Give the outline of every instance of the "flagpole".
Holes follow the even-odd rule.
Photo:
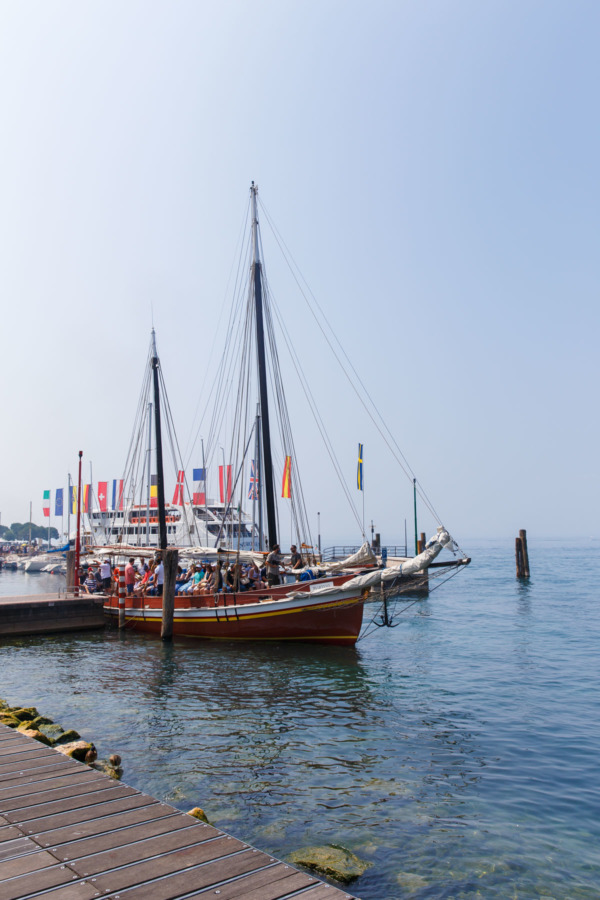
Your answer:
[[[205,519],[206,523],[208,522],[207,499],[207,476],[205,462],[204,442],[201,438],[202,456],[203,482],[204,490]],[[207,533],[208,536],[208,529],[206,529]]]
[[[68,474],[68,478],[67,501],[68,515],[67,538],[67,543],[70,544],[70,521],[72,501],[71,494],[71,477],[69,472]]]
[[[81,480],[82,458],[83,453],[79,450],[79,468],[78,483],[77,506],[77,522],[76,543],[75,566],[75,573],[74,584],[76,596],[79,596],[80,577],[79,579],[80,557],[81,548],[80,537],[81,509]]]
[[[414,505],[414,525],[415,547],[415,557],[418,553],[418,542],[417,511],[417,499],[416,478],[413,478]]]

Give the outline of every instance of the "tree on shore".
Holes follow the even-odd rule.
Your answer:
[[[10,527],[4,526],[0,526],[0,538],[5,541],[29,541],[29,536],[30,522],[25,523],[12,523]],[[36,539],[47,540],[48,536],[48,527],[41,525],[37,525],[31,522],[31,539]],[[59,538],[59,531],[52,526],[49,530],[50,538],[55,540]]]

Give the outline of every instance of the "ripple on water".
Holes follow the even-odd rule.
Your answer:
[[[600,789],[597,777],[600,681],[596,657],[600,628],[596,607],[597,560],[587,548],[529,544],[534,576],[528,585],[517,584],[512,573],[514,547],[488,544],[473,550],[475,564],[409,612],[396,630],[376,632],[356,649],[195,644],[179,642],[172,646],[131,634],[96,634],[10,640],[0,647],[0,691],[9,701],[33,706],[98,743],[100,755],[121,752],[127,782],[183,809],[200,805],[214,823],[281,857],[302,846],[339,842],[374,864],[352,888],[361,898],[545,897],[597,900],[600,871],[596,850],[600,836]]]

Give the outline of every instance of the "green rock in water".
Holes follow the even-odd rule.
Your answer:
[[[65,732],[61,725],[54,723],[52,724],[42,724],[38,726],[39,730],[50,739],[51,743],[57,741]]]
[[[82,762],[85,760],[86,755],[90,750],[94,749],[94,745],[83,740],[78,740],[67,743],[61,743],[61,746],[54,745],[59,752],[69,757]]]
[[[60,745],[74,742],[80,740],[80,735],[76,730],[70,729],[61,734],[54,742],[56,745]]]
[[[0,723],[12,728],[16,728],[20,725],[20,720],[11,715],[4,715],[0,717]]]
[[[31,723],[31,727],[39,729],[41,725],[45,725],[52,724],[52,719],[41,715],[33,719]]]
[[[9,709],[13,716],[21,721],[31,721],[40,715],[35,707],[30,708],[19,708],[15,707]]]
[[[373,864],[362,860],[350,851],[338,845],[327,845],[319,847],[313,847],[293,852],[290,856],[290,861],[295,865],[299,865],[338,881],[348,883],[362,875]]]

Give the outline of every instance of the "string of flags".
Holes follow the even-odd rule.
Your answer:
[[[95,506],[100,512],[124,511],[124,479],[114,479],[111,481],[98,481],[95,496],[92,484],[82,485],[81,508],[82,513],[91,514]],[[231,503],[233,491],[233,472],[232,465],[219,465],[218,470],[219,496],[221,504]],[[193,504],[201,506],[207,503],[207,469],[203,467],[193,469],[193,480],[196,486],[192,494]],[[250,460],[250,472],[247,498],[254,501],[259,498],[260,485],[256,460]],[[291,499],[291,478],[292,456],[285,456],[281,496],[285,499]],[[183,506],[185,502],[184,490],[185,486],[185,470],[178,470],[172,505]],[[76,485],[70,484],[68,488],[67,510],[73,515],[77,515],[78,505],[78,489]],[[63,517],[65,510],[65,498],[64,487],[55,489],[54,517]],[[157,475],[152,475],[150,486],[150,508],[158,508],[158,482]],[[48,519],[51,515],[51,490],[43,490],[43,515]],[[362,489],[362,445],[359,445],[359,489]]]

